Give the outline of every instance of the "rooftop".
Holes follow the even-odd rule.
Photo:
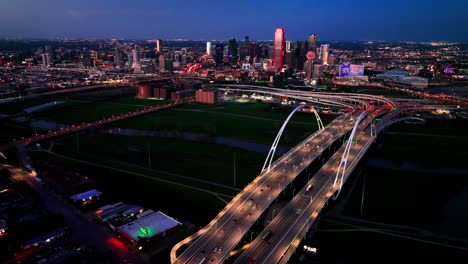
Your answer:
[[[118,228],[120,231],[125,233],[136,241],[138,241],[143,238],[151,238],[181,224],[181,223],[159,211],[147,215],[132,222],[122,226]]]
[[[99,191],[94,189],[82,193],[71,196],[70,197],[72,200],[77,201],[82,200],[86,200],[91,198],[103,194]]]

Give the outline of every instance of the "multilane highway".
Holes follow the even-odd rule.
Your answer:
[[[293,252],[328,200],[340,187],[340,181],[335,181],[339,166],[346,149],[346,144],[344,144],[322,167],[303,188],[274,219],[254,241],[246,251],[236,260],[235,264],[246,263],[282,263],[287,261]],[[375,133],[372,133],[370,126],[359,126],[354,137],[351,141],[347,167],[345,168],[343,181],[344,183],[361,158],[365,153],[376,137]],[[262,239],[268,233],[270,234],[267,240]],[[369,115],[368,120],[373,118]]]
[[[229,203],[211,223],[194,235],[176,245],[171,252],[171,259],[173,263],[203,263],[206,259],[212,263],[221,263],[260,216],[286,187],[294,180],[296,176],[321,154],[323,150],[327,148],[335,141],[351,130],[359,111],[353,111],[337,118],[327,125],[324,130],[318,131],[299,144],[274,163],[270,171],[262,173]],[[195,240],[176,260],[176,252],[180,247],[193,241]],[[304,145],[310,146],[304,149]]]

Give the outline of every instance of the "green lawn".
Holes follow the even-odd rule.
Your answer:
[[[3,114],[15,114],[23,110],[23,109],[47,103],[54,101],[62,100],[65,98],[61,96],[55,96],[53,97],[43,98],[33,99],[35,100],[17,101],[4,103],[0,104],[0,113]]]
[[[406,225],[418,227],[437,232],[441,225],[443,218],[442,211],[448,201],[454,197],[457,193],[461,192],[468,183],[467,175],[447,174],[441,174],[429,172],[422,172],[375,168],[366,168],[366,184],[364,206],[363,208],[364,216],[359,213],[362,195],[362,180],[352,194],[346,213],[358,217],[362,217],[384,223]]]
[[[36,117],[58,122],[68,123],[73,124],[73,123],[90,122],[117,115],[140,110],[149,106],[153,106],[162,104],[167,102],[148,99],[143,99],[131,97],[115,97],[102,102],[97,102],[89,104],[75,105],[67,107],[62,107],[57,111],[45,111],[34,116]]]
[[[234,154],[236,158],[236,186],[242,187],[253,179],[260,171],[266,155],[261,153],[252,152],[241,149],[221,145],[199,142],[184,141],[180,140],[154,137],[128,136],[92,133],[88,133],[79,135],[79,153],[76,153],[76,136],[72,136],[59,140],[54,150],[65,155],[72,155],[81,159],[94,161],[106,164],[113,162],[115,166],[134,165],[148,168],[148,149],[150,150],[151,168],[228,185],[233,185],[234,179]]]
[[[353,227],[347,226],[348,221],[337,220],[343,224],[330,222],[328,217],[322,217],[319,221],[318,230],[314,235],[312,241],[308,240],[307,244],[312,246],[317,247],[317,256],[321,263],[428,263],[436,263],[433,261],[445,261],[453,263],[463,263],[459,260],[465,259],[468,255],[466,250],[457,249],[444,246],[447,241],[430,237],[414,235],[409,235],[408,237],[441,244],[433,244],[402,237],[388,235],[374,232],[360,231],[326,231],[328,230],[353,229]],[[468,245],[461,245],[455,245],[465,247]]]
[[[243,140],[271,144],[284,121],[292,109],[290,108],[282,108],[269,104],[260,103],[256,104],[228,104],[220,106],[213,106],[197,104],[189,104],[166,111],[151,114],[132,119],[122,121],[114,124],[115,127],[128,128],[136,128],[148,130],[179,131],[199,133],[218,136],[230,137]],[[280,143],[280,145],[287,145],[292,146],[314,132],[318,129],[314,115],[310,113],[300,113],[295,115],[286,128]],[[325,125],[332,120],[335,116],[321,116]]]
[[[382,149],[378,151],[378,155],[390,160],[405,161],[407,160],[421,164],[430,168],[450,167],[453,168],[466,168],[466,161],[468,157],[466,150],[468,147],[468,141],[466,136],[456,137],[449,134],[443,135],[426,136],[422,135],[402,134],[383,134],[381,139]]]

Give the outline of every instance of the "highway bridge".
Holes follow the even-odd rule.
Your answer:
[[[246,251],[236,259],[235,263],[286,263],[294,252],[302,239],[315,221],[324,207],[327,203],[329,199],[334,199],[339,193],[343,185],[346,181],[363,156],[377,137],[377,133],[387,126],[397,122],[412,119],[421,122],[423,119],[411,117],[393,118],[383,116],[381,120],[385,120],[377,125],[364,125],[359,117],[356,123],[350,137],[347,141],[322,167],[288,204],[280,212],[274,219],[252,243]],[[270,235],[267,241],[263,239],[269,232]],[[363,112],[361,118],[368,113]],[[368,120],[373,119],[369,115]]]
[[[273,88],[252,86],[227,85],[220,89],[227,91],[235,90],[240,91],[259,92],[271,95],[299,99],[314,104],[336,105],[343,107],[353,106],[353,110],[335,119],[324,128],[316,132],[293,148],[271,165],[270,152],[260,175],[256,178],[242,191],[206,226],[191,236],[178,243],[171,251],[171,262],[179,264],[186,263],[221,263],[228,258],[233,250],[259,218],[277,197],[285,190],[288,185],[335,141],[350,132],[351,136],[346,142],[322,167],[280,213],[273,220],[238,259],[234,263],[285,263],[293,253],[297,246],[329,199],[336,198],[347,179],[376,137],[378,132],[386,126],[407,119],[399,116],[409,111],[426,110],[431,106],[411,105],[400,109],[395,101],[380,96],[348,94],[315,93],[300,91],[287,91]],[[178,250],[185,245],[190,246],[177,257]],[[272,147],[274,149],[283,130],[284,124]],[[290,120],[291,114],[286,120],[285,125]],[[266,236],[269,240],[264,242]]]
[[[305,169],[327,148],[335,141],[352,129],[352,119],[357,117],[355,112],[351,112],[335,119],[322,130],[317,131],[284,155],[271,165],[265,166],[263,172],[231,201],[210,224],[192,236],[179,243],[173,250],[173,263],[198,263],[212,252],[217,264],[222,262],[239,242],[243,236],[284,189]],[[194,241],[190,247],[186,250],[175,261],[175,253],[180,246]],[[216,247],[217,252],[213,253]],[[304,148],[305,144],[309,147]]]
[[[17,139],[14,139],[11,143],[1,146],[0,147],[0,152],[11,147],[19,145],[28,145],[40,141],[42,141],[65,135],[82,131],[93,127],[102,126],[114,122],[135,117],[146,114],[171,108],[180,105],[184,104],[190,101],[176,101],[176,102],[163,105],[147,107],[141,110],[140,110],[103,119],[98,121],[73,125],[71,128],[62,128],[58,130],[48,132],[44,134],[36,134],[35,136]]]

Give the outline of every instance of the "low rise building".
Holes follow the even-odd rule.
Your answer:
[[[201,90],[197,90],[196,93],[196,102],[211,104],[216,104],[218,101],[218,96],[216,91],[209,91]]]
[[[102,193],[99,191],[94,189],[88,191],[71,196],[70,197],[71,200],[76,203],[81,205],[85,205],[97,200],[102,196]]]
[[[171,100],[181,100],[190,99],[194,97],[195,95],[195,90],[191,89],[186,89],[188,90],[175,91],[171,93]]]
[[[143,212],[142,216],[138,215],[136,220],[124,225],[118,227],[117,231],[125,238],[135,245],[139,245],[150,240],[158,239],[164,237],[169,233],[173,232],[179,229],[181,225],[181,223],[161,212]]]

